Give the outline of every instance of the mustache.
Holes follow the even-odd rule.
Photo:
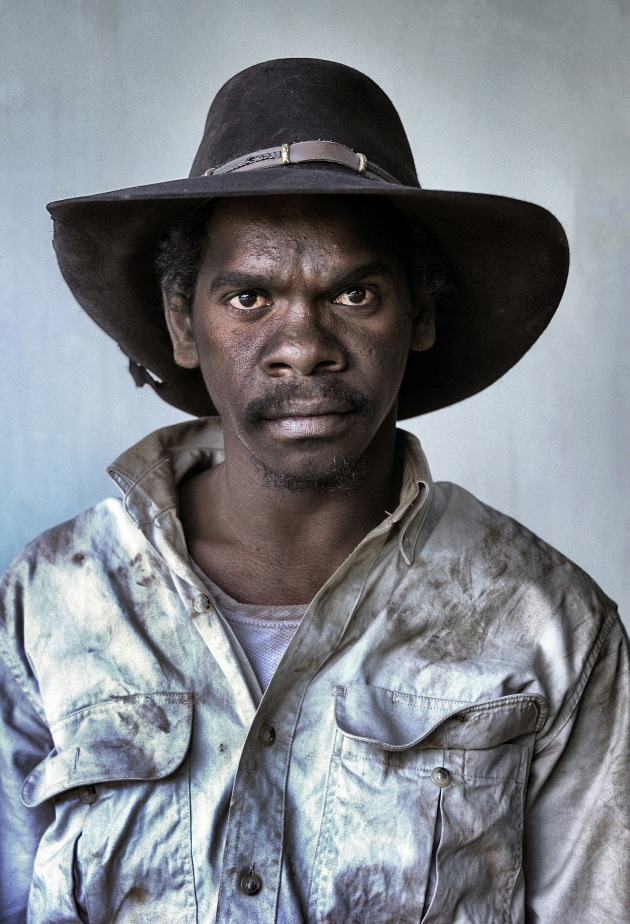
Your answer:
[[[372,411],[372,404],[360,390],[335,380],[328,381],[324,380],[307,384],[297,381],[278,383],[272,391],[251,401],[245,408],[245,416],[249,423],[256,424],[260,419],[270,416],[290,416],[296,403],[321,400],[334,402],[350,412],[363,416],[369,416]]]

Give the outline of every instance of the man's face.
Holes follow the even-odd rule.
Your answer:
[[[413,305],[404,269],[391,246],[391,227],[377,206],[338,197],[287,196],[216,201],[209,222],[203,257],[190,310],[171,298],[167,317],[178,363],[188,368],[199,366],[225,429],[226,456],[256,465],[277,483],[293,487],[313,483],[338,485],[377,453],[384,431],[391,435],[395,426],[397,396],[410,348],[425,349],[433,342],[433,324],[425,306]]]

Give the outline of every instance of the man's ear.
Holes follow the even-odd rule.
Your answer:
[[[180,293],[174,292],[167,292],[163,287],[162,294],[166,322],[173,347],[174,357],[176,364],[181,367],[191,369],[197,368],[199,364],[199,358],[192,327],[192,320],[189,300]]]
[[[421,299],[416,299],[415,308],[415,315],[413,323],[410,346],[411,350],[420,352],[429,349],[435,343],[435,308],[432,300],[430,296],[426,295]]]

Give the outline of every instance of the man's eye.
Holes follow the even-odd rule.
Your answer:
[[[229,300],[228,304],[234,308],[246,310],[251,310],[262,307],[269,304],[269,299],[256,291],[246,290],[239,293]]]
[[[374,300],[375,296],[373,292],[361,286],[355,286],[345,290],[334,299],[334,303],[351,306],[362,306],[370,304]]]

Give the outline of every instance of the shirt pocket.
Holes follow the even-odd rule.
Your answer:
[[[357,685],[337,689],[335,700],[336,731],[309,897],[310,920],[324,924],[377,922],[381,924],[500,922],[507,919],[511,895],[521,864],[523,798],[531,745],[546,716],[546,702],[539,696],[515,695],[474,703],[403,694],[373,686]]]
[[[82,709],[51,727],[56,749],[26,778],[21,795],[26,806],[35,806],[48,799],[55,799],[56,820],[44,835],[37,853],[28,916],[39,923],[88,920],[91,924],[138,921],[148,911],[174,924],[196,920],[190,839],[189,785],[187,761],[192,725],[192,695],[183,692],[124,696]]]

